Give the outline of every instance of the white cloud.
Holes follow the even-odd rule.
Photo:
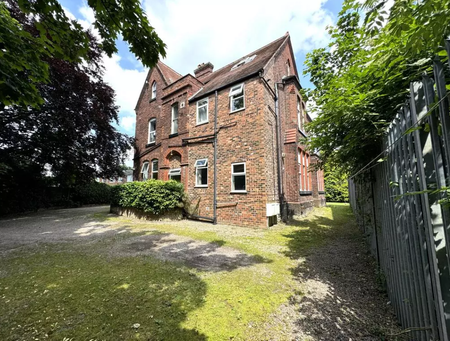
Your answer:
[[[114,55],[110,58],[104,56],[103,61],[106,71],[103,79],[116,91],[116,102],[120,107],[120,111],[134,114],[134,110],[147,74],[147,70],[141,70],[143,71],[126,69],[122,68],[119,63],[122,57]]]
[[[136,119],[134,115],[132,116],[124,116],[120,117],[119,124],[122,128],[128,132],[134,132],[135,125]]]
[[[333,23],[333,19],[330,13],[322,7],[326,0],[306,1],[299,2],[294,0],[263,0],[256,2],[252,1],[232,0],[213,3],[207,0],[193,0],[189,1],[175,0],[167,0],[163,2],[144,0],[144,6],[151,24],[167,45],[167,59],[163,61],[182,74],[191,73],[199,63],[211,61],[217,69],[250,52],[282,36],[289,30],[295,52],[305,52],[317,47],[325,45],[329,40],[325,27]]]

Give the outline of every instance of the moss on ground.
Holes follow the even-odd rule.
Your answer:
[[[150,228],[165,233],[172,233],[235,248],[249,254],[263,257],[269,261],[229,271],[214,272],[197,270],[178,263],[161,261],[149,256],[123,257],[109,257],[102,251],[126,236],[107,238],[95,243],[83,244],[68,243],[53,245],[44,245],[15,252],[3,257],[0,266],[0,304],[2,311],[0,318],[0,340],[34,339],[77,340],[265,340],[268,318],[296,291],[300,290],[293,276],[293,270],[312,247],[320,246],[335,234],[355,230],[349,206],[344,204],[330,204],[325,208],[317,209],[307,217],[300,219],[290,226],[277,226],[269,230],[256,230],[245,228],[180,223],[162,224],[130,221],[119,217],[95,216],[100,220],[120,226],[126,223],[131,232],[142,233]],[[284,328],[271,323],[269,328],[276,330]]]

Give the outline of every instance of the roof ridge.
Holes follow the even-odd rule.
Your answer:
[[[172,68],[166,64],[164,63],[160,60],[158,62],[162,64],[169,69],[177,74],[181,77],[183,77],[182,75]]]
[[[288,31],[286,34],[281,37],[276,39],[269,43],[259,48],[258,49],[244,55],[245,56],[252,54],[254,54],[259,51],[274,43],[280,41],[278,40],[284,39],[289,35]],[[215,73],[233,64],[238,60],[244,58],[242,57],[239,58],[220,68],[211,73],[210,76],[211,76]]]

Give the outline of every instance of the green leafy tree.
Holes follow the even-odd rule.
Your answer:
[[[118,120],[118,108],[115,103],[115,92],[103,80],[104,67],[101,63],[103,52],[102,48],[93,36],[86,33],[89,37],[89,48],[84,61],[72,62],[48,56],[45,61],[48,66],[49,82],[37,83],[35,87],[44,100],[39,107],[0,104],[0,200],[3,204],[3,211],[24,210],[45,206],[47,188],[59,187],[67,190],[66,197],[70,197],[69,192],[73,188],[90,182],[95,177],[107,178],[120,176],[124,173],[122,166],[126,153],[131,146],[132,140],[111,125]],[[31,36],[37,34],[36,27],[33,23],[33,18],[24,15],[18,7],[10,7],[11,13],[20,24],[28,29]]]
[[[91,40],[88,33],[84,31],[77,21],[69,19],[60,4],[57,0],[8,0],[0,2],[0,103],[7,105],[15,104],[36,106],[43,103],[43,99],[37,88],[37,84],[50,82],[49,67],[46,61],[49,57],[77,63],[89,59],[90,44]],[[100,34],[102,50],[109,56],[118,51],[115,42],[120,32],[125,42],[129,43],[130,49],[142,62],[146,66],[151,67],[156,64],[160,56],[165,57],[165,45],[150,24],[138,0],[103,0],[99,1],[87,0],[88,5],[93,9],[95,16],[94,26]],[[17,7],[22,11],[21,18],[17,18]],[[35,30],[31,30],[30,24]]]
[[[324,167],[324,176],[326,199],[327,202],[348,202],[349,200],[348,183],[347,179],[349,175],[341,169],[333,166],[327,163]]]
[[[309,144],[311,149],[319,149],[323,159],[351,171],[359,169],[378,154],[381,150],[381,141],[386,128],[408,96],[409,82],[420,78],[421,74],[430,70],[433,56],[443,54],[444,39],[450,32],[450,5],[447,1],[436,0],[424,1],[396,0],[388,12],[386,5],[387,1],[371,0],[362,3],[351,0],[345,0],[336,25],[329,28],[331,41],[328,47],[315,50],[307,56],[305,74],[309,74],[316,88],[308,92],[308,97],[315,101],[319,115],[308,127],[310,134]]]

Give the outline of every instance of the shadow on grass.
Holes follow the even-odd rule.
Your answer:
[[[112,246],[116,254],[139,256],[148,255],[156,257],[163,260],[181,262],[187,266],[199,269],[203,271],[231,271],[239,268],[261,263],[270,263],[273,261],[258,255],[249,255],[232,248],[222,247],[227,243],[223,240],[215,240],[211,242],[204,242],[182,237],[167,233],[157,233],[153,232],[135,236],[131,236],[122,242]]]
[[[292,270],[293,277],[303,284],[304,292],[291,297],[290,302],[300,314],[295,326],[305,334],[321,340],[386,340],[391,332],[399,330],[390,307],[386,304],[387,298],[378,290],[375,271],[376,267],[360,232],[357,228],[352,214],[348,205],[328,204],[329,215],[323,216],[314,215],[307,219],[300,220],[295,224],[300,228],[285,236],[289,238],[287,255],[293,259],[306,258],[300,265]]]
[[[206,337],[195,330],[185,329],[181,325],[187,318],[188,314],[203,305],[206,292],[206,284],[196,275],[184,267],[179,267],[170,263],[144,257],[108,258],[80,253],[69,253],[59,250],[54,246],[48,246],[45,251],[35,254],[17,254],[2,260],[0,267],[0,296],[2,300],[2,313],[0,317],[0,340],[38,339],[109,340],[206,340]]]

